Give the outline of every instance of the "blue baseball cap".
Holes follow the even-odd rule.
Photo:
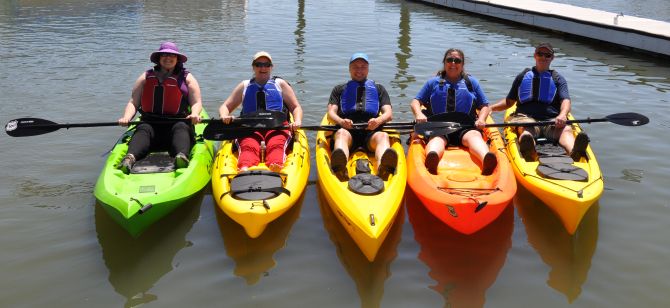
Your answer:
[[[356,60],[358,59],[362,59],[367,63],[369,63],[369,60],[367,54],[361,52],[357,52],[352,55],[350,59],[350,64]]]

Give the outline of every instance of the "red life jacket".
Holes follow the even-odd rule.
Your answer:
[[[188,88],[185,83],[188,72],[184,70],[178,75],[173,75],[160,82],[156,75],[154,70],[147,70],[146,77],[141,99],[141,109],[143,113],[162,115],[183,115],[187,114],[189,105],[188,100]]]

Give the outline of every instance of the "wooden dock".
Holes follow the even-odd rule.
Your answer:
[[[661,56],[670,56],[670,23],[666,22],[586,8],[571,5],[535,0],[413,0],[449,8],[497,18],[548,30],[560,32],[611,43],[625,47],[644,51]]]

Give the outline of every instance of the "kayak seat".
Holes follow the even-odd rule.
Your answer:
[[[539,158],[538,157],[539,164],[537,168],[538,174],[546,178],[559,180],[582,181],[588,181],[588,173],[583,169],[573,164],[574,162],[573,158],[567,155],[564,149],[559,145],[546,139],[542,138],[537,140],[537,144],[536,148]]]
[[[231,190],[222,194],[220,198],[222,198],[227,194],[231,194],[233,198],[240,200],[265,200],[274,198],[283,193],[290,196],[290,191],[283,187],[284,181],[279,173],[263,170],[252,170],[238,173],[231,181]]]
[[[140,160],[135,163],[129,173],[136,174],[158,173],[162,173],[173,172],[175,169],[175,159],[170,156],[168,152],[150,152],[147,156]]]
[[[537,168],[538,174],[546,178],[554,179],[558,180],[581,181],[588,181],[588,174],[585,170],[570,163],[540,163]]]

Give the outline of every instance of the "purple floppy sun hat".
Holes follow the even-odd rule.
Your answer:
[[[156,63],[154,64],[159,64],[160,54],[165,53],[169,53],[174,54],[178,56],[178,61],[182,63],[188,62],[187,61],[187,56],[179,52],[179,50],[176,44],[172,42],[163,42],[165,43],[161,43],[160,48],[156,51],[151,54],[150,58],[151,62]]]

